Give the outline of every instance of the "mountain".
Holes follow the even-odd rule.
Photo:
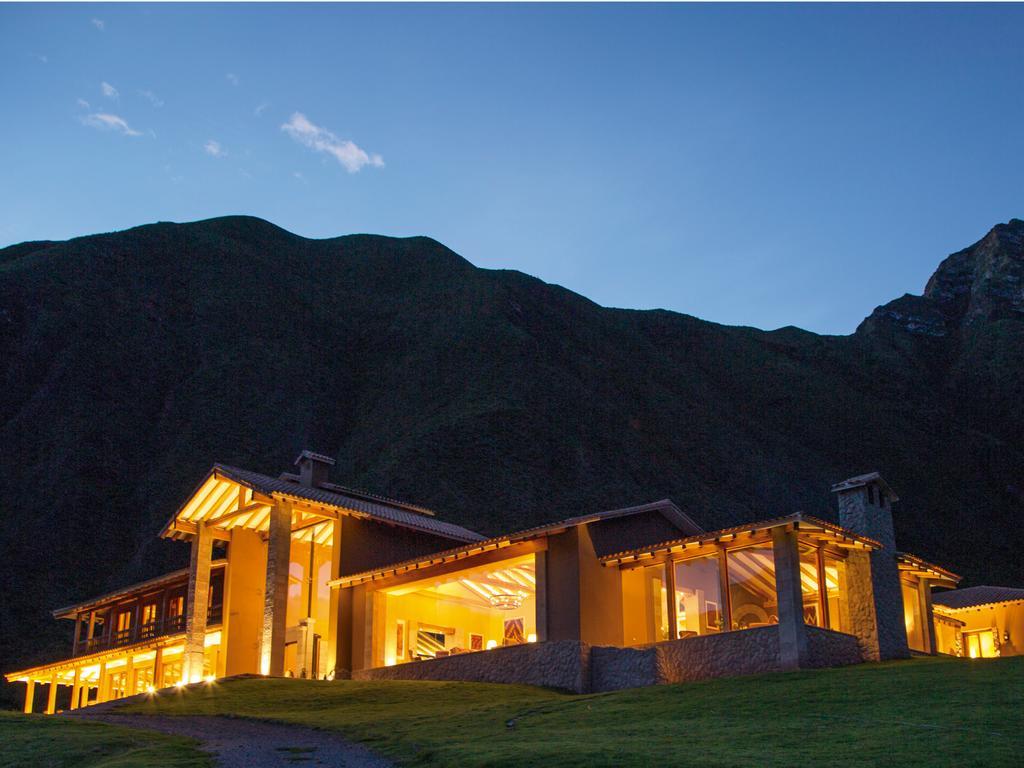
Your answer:
[[[959,571],[971,582],[1024,585],[1021,524],[1024,505],[1024,221],[1014,219],[942,262],[921,296],[905,296],[875,310],[850,337],[821,336],[791,327],[771,332],[718,325],[673,312],[610,309],[516,271],[481,270],[434,240],[360,235],[309,241],[256,218],[231,217],[186,224],[161,223],[61,242],[24,243],[0,251],[0,659],[3,669],[63,650],[69,630],[49,618],[50,608],[186,563],[187,549],[154,536],[214,460],[276,474],[305,446],[337,457],[333,480],[434,507],[449,520],[491,533],[594,510],[670,497],[708,528],[800,510],[830,517],[829,483],[869,470],[880,470],[904,498],[895,515],[902,547]]]

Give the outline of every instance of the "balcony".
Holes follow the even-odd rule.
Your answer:
[[[77,656],[130,645],[166,636],[183,633],[186,625],[186,618],[183,614],[164,618],[163,620],[135,626],[126,630],[118,631],[81,641],[77,644],[73,655]],[[214,605],[208,610],[207,627],[219,626],[223,619],[223,605]]]

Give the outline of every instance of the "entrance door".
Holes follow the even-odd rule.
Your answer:
[[[965,653],[968,658],[992,658],[996,656],[996,652],[995,645],[993,641],[993,633],[991,629],[963,633]]]

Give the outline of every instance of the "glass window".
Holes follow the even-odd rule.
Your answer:
[[[155,623],[157,619],[157,603],[150,603],[142,607],[142,614],[141,623],[144,625]]]
[[[851,628],[849,616],[847,569],[845,559],[825,551],[823,555],[825,574],[825,585],[828,607],[829,628],[836,631],[849,633]]]
[[[818,547],[800,543],[799,554],[804,624],[815,626],[824,626],[824,619],[820,601],[820,590],[818,560]]]
[[[724,613],[721,592],[721,581],[718,555],[685,560],[675,563],[676,640],[721,631],[724,627]]]
[[[120,611],[117,616],[117,631],[122,632],[130,629],[132,622],[132,611]]]
[[[778,624],[778,609],[772,545],[768,544],[727,551],[727,566],[732,629],[745,629]]]
[[[924,632],[919,594],[916,585],[909,584],[901,581],[905,623],[908,645],[913,650],[926,651],[924,640]]]
[[[668,595],[666,573],[666,567],[661,565],[644,568],[644,572],[648,603],[651,607],[651,623],[650,630],[655,641],[663,641],[669,639],[668,612]]]

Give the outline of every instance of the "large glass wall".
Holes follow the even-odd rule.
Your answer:
[[[773,550],[770,544],[727,550],[727,567],[732,629],[745,629],[778,624],[778,607]]]
[[[849,616],[847,566],[844,558],[825,550],[823,556],[828,615],[828,628],[836,631],[849,633],[852,629]]]
[[[624,644],[629,645],[640,645],[669,639],[669,616],[667,573],[665,564],[622,571]]]
[[[799,554],[803,615],[805,624],[822,627],[825,625],[823,607],[821,601],[820,579],[817,547],[801,542],[799,546]]]
[[[674,564],[676,617],[675,640],[722,631],[725,614],[721,591],[721,577],[719,563],[719,556],[717,554],[678,562]]]
[[[923,624],[920,596],[916,585],[901,581],[901,586],[908,646],[913,650],[926,651],[925,644],[925,630]]]
[[[373,666],[391,665],[536,641],[536,571],[534,554],[455,572],[439,578],[410,583],[380,591],[374,599]]]

